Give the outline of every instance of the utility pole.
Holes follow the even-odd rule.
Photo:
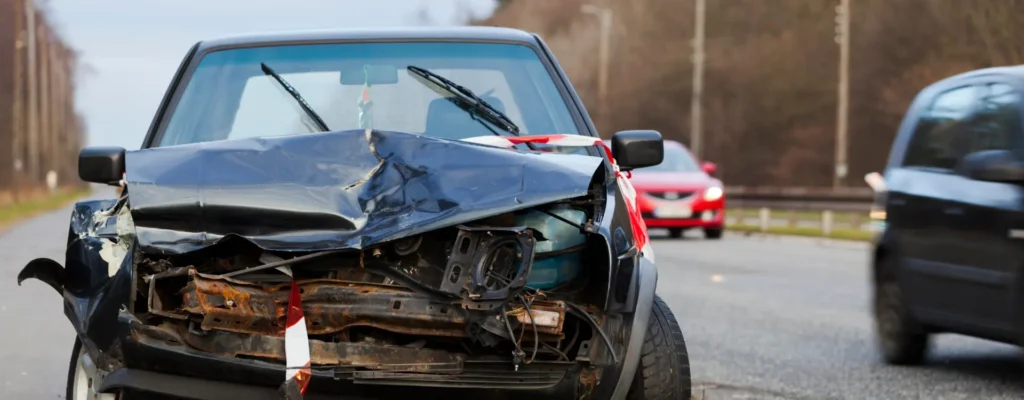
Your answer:
[[[836,8],[836,41],[840,48],[840,55],[838,75],[837,123],[835,147],[835,166],[833,188],[842,187],[848,172],[847,157],[847,135],[848,123],[849,79],[850,25],[850,0],[840,0],[840,4]]]
[[[705,55],[704,51],[705,35],[705,21],[706,7],[705,0],[695,0],[695,32],[693,42],[693,75],[691,109],[691,128],[690,149],[699,159],[702,158],[702,110],[703,74]]]
[[[40,116],[38,123],[37,144],[35,160],[37,171],[33,178],[37,179],[45,175],[51,156],[51,139],[53,118],[52,117],[53,99],[51,93],[52,73],[51,68],[51,31],[46,24],[36,29],[40,44],[36,47],[39,69],[39,94],[40,104],[39,108]]]
[[[611,32],[613,21],[613,11],[607,7],[601,7],[590,4],[583,4],[580,9],[582,13],[594,15],[598,18],[600,23],[599,48],[598,85],[598,92],[600,120],[603,122],[608,122],[607,91],[610,56],[610,46]]]
[[[27,29],[27,79],[26,86],[28,90],[27,127],[25,138],[28,144],[28,149],[25,155],[28,160],[28,165],[26,169],[32,183],[38,178],[39,158],[38,138],[39,134],[38,125],[39,120],[38,109],[38,85],[36,21],[36,13],[34,0],[25,0],[24,5]]]
[[[25,112],[23,91],[24,81],[22,74],[24,67],[24,49],[26,45],[26,40],[24,30],[25,21],[22,17],[23,13],[24,1],[15,1],[15,35],[14,74],[13,78],[14,88],[11,138],[10,159],[11,165],[8,165],[10,176],[6,178],[12,194],[16,195],[21,171],[23,152],[23,139],[25,127]]]

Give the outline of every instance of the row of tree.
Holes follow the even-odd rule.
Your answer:
[[[75,106],[77,55],[65,42],[47,17],[46,1],[22,0],[0,0],[0,204],[30,199],[57,186],[83,186],[77,175],[77,155],[85,140],[84,123]]]
[[[704,158],[719,163],[721,176],[731,185],[776,186],[828,186],[833,180],[839,48],[835,41],[837,0],[706,0],[706,58],[703,102]],[[910,100],[927,83],[975,68],[1024,63],[1024,50],[1015,39],[1024,35],[1024,0],[851,0],[851,61],[850,65],[849,176],[845,185],[863,185],[859,177],[883,167],[893,137]],[[689,142],[695,0],[502,0],[494,15],[476,24],[516,27],[543,34],[591,110],[596,110],[598,19],[579,11],[583,3],[612,8],[614,15],[607,115],[594,115],[603,136],[620,129],[649,128],[660,130],[666,138]]]

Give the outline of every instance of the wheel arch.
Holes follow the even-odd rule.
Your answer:
[[[896,267],[899,263],[890,263],[885,261],[897,256],[898,248],[898,244],[892,237],[892,232],[887,230],[880,234],[872,249],[870,277],[872,283],[878,284],[883,279],[887,278],[894,279],[897,273]]]
[[[871,281],[878,284],[883,278],[888,277],[894,274],[894,271],[891,271],[884,261],[886,258],[891,256],[891,252],[888,245],[880,245],[875,247],[872,257]]]

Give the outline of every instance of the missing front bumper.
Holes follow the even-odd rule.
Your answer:
[[[354,326],[368,326],[413,335],[460,337],[464,335],[467,315],[446,304],[437,302],[430,297],[392,286],[358,282],[319,279],[298,282],[309,335],[336,334]],[[198,318],[203,331],[224,331],[250,334],[283,335],[289,285],[265,286],[233,279],[198,273],[193,268],[184,271],[174,270],[153,276],[150,282],[150,313],[182,320]]]

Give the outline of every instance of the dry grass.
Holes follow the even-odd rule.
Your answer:
[[[793,219],[797,221],[813,221],[818,222],[822,221],[822,212],[814,211],[804,211],[774,210],[770,211],[773,219]],[[855,221],[862,223],[868,221],[869,217],[869,213],[841,212],[833,212],[833,221],[836,223],[850,223]],[[759,209],[729,208],[728,212],[730,216],[744,215],[746,218],[757,219],[759,214]]]
[[[0,206],[0,229],[8,227],[16,223],[48,211],[62,207],[90,193],[91,189],[67,189],[59,190],[52,195],[36,197],[36,199]]]
[[[812,227],[769,227],[766,233],[784,235],[812,237],[819,237],[846,240],[863,241],[870,241],[874,233],[866,230],[840,229],[834,229],[829,236],[823,235],[820,228]],[[761,232],[760,226],[742,225],[729,225],[726,229],[730,231],[751,232]]]

